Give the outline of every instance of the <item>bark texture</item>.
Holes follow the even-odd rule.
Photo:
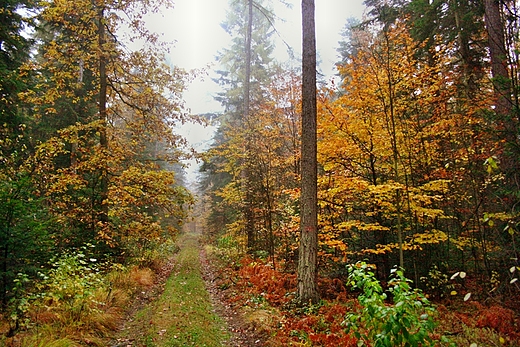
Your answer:
[[[303,34],[302,81],[302,136],[301,185],[300,238],[298,272],[298,299],[302,305],[309,302],[316,303],[319,299],[319,294],[317,288],[317,172],[317,110],[316,87],[316,50],[315,27],[315,5],[314,0],[302,0],[302,30]]]
[[[496,108],[496,112],[501,115],[509,115],[512,109],[511,94],[511,88],[509,75],[507,67],[508,63],[508,55],[506,49],[504,24],[501,12],[499,0],[485,0],[485,19],[488,36],[488,46],[490,54],[493,82],[497,95]]]

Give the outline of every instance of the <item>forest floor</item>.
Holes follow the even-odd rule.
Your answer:
[[[180,250],[165,263],[158,275],[155,285],[145,292],[141,292],[129,309],[127,316],[110,345],[112,347],[171,346],[195,346],[202,347],[225,346],[262,346],[262,338],[251,325],[246,323],[239,309],[226,303],[221,291],[215,283],[215,269],[206,257],[206,252],[199,242],[200,234],[186,231],[178,237],[178,245]]]
[[[342,324],[348,312],[361,312],[355,293],[349,293],[341,281],[320,279],[320,290],[323,300],[319,305],[298,309],[291,304],[296,284],[296,275],[282,272],[269,263],[248,258],[238,261],[236,257],[201,242],[201,234],[186,230],[177,240],[179,249],[162,268],[153,287],[140,295],[134,302],[116,336],[108,346],[112,347],[185,346],[211,347],[226,346],[236,347],[277,346],[358,346],[359,341],[348,332]],[[432,336],[439,341],[442,335],[447,335],[455,346],[487,346],[520,347],[520,336],[517,329],[520,324],[520,319],[513,310],[496,305],[483,305],[476,301],[456,302],[452,299],[436,306],[439,324]],[[447,346],[451,344],[439,342],[438,346]]]

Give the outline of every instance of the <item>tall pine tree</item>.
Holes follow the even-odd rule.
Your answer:
[[[222,51],[217,58],[222,68],[216,72],[220,75],[216,80],[225,90],[216,97],[225,108],[225,120],[220,127],[224,129],[231,129],[242,138],[245,154],[242,159],[236,163],[239,174],[233,178],[237,183],[243,197],[243,203],[240,208],[241,216],[236,217],[243,221],[244,231],[247,237],[247,247],[252,252],[256,247],[255,217],[254,213],[255,205],[254,197],[255,183],[258,179],[253,176],[255,161],[251,140],[255,115],[262,104],[268,99],[267,90],[272,75],[273,61],[271,56],[274,46],[270,39],[274,32],[272,25],[274,21],[272,10],[259,1],[244,0],[230,2],[231,8],[222,27],[227,33],[233,36],[231,47]]]

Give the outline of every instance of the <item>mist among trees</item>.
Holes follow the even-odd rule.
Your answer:
[[[4,340],[37,327],[45,315],[54,323],[74,310],[71,322],[84,314],[107,312],[93,304],[95,288],[105,288],[108,298],[115,280],[105,280],[119,268],[130,273],[135,265],[152,267],[190,219],[193,206],[206,242],[220,249],[237,270],[247,272],[252,263],[268,267],[270,287],[286,290],[271,303],[311,308],[328,300],[347,301],[339,288],[348,284],[359,289],[361,305],[385,305],[385,290],[392,288],[392,298],[414,298],[428,307],[427,297],[440,303],[474,300],[480,305],[490,300],[518,315],[519,227],[520,135],[518,53],[519,17],[516,1],[366,0],[366,15],[361,19],[347,19],[338,44],[337,75],[332,84],[317,75],[313,1],[303,0],[303,56],[289,62],[277,61],[273,55],[278,18],[271,0],[230,0],[227,17],[221,26],[232,38],[232,44],[217,53],[218,66],[215,81],[222,89],[215,97],[224,109],[213,121],[218,126],[210,149],[195,156],[202,162],[196,192],[187,190],[182,162],[193,155],[185,139],[173,129],[190,119],[181,94],[195,74],[167,64],[167,45],[145,27],[145,15],[173,5],[170,1],[48,1],[8,0],[0,12],[0,298]],[[291,335],[283,343],[306,341],[313,345],[351,344],[378,338],[367,332],[386,319],[384,315],[372,322],[341,307],[343,324],[337,340],[329,340],[337,332],[322,333],[323,340]],[[441,343],[431,332],[409,346]],[[374,302],[362,301],[371,296],[360,283],[374,283]],[[492,326],[513,347],[515,335]],[[403,344],[391,336],[384,346]],[[141,49],[128,48],[135,41],[144,42]],[[418,331],[431,331],[417,319]]]

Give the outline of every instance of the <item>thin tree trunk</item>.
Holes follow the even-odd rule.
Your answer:
[[[386,31],[385,33],[387,55],[385,59],[386,70],[388,81],[388,96],[389,100],[388,111],[390,120],[389,127],[393,158],[393,165],[395,182],[400,183],[399,164],[399,153],[397,141],[397,131],[395,105],[394,79],[390,62],[391,58],[391,45]],[[402,195],[399,187],[396,191],[396,198],[395,203],[396,205],[397,223],[396,227],[397,231],[399,254],[399,267],[404,270],[403,234],[402,219]]]
[[[9,254],[9,250],[8,241],[10,229],[10,221],[6,222],[7,227],[6,234],[6,239],[5,244],[2,250],[3,259],[2,260],[2,307],[3,309],[7,308],[8,300],[7,302],[8,285],[7,287],[8,279],[8,270]]]
[[[98,26],[99,61],[99,102],[98,109],[100,124],[98,129],[100,138],[99,141],[103,158],[106,158],[108,149],[107,128],[107,80],[106,67],[107,61],[105,53],[106,36],[104,18],[104,9],[102,6],[99,11]],[[99,217],[99,221],[104,225],[108,222],[108,206],[107,202],[108,192],[108,171],[107,162],[104,161],[100,170],[100,200],[101,208]]]
[[[298,300],[302,305],[310,302],[315,303],[319,300],[319,294],[317,288],[317,248],[318,244],[317,237],[317,134],[316,63],[315,14],[315,5],[314,0],[302,0],[303,57],[302,74],[302,136],[301,187],[300,238],[298,272]]]
[[[79,96],[83,94],[82,90],[83,86],[82,87],[84,72],[84,61],[82,58],[79,62],[79,70],[77,82],[78,87],[77,88],[76,95]],[[70,158],[70,165],[72,169],[76,172],[77,158],[77,143],[73,142],[71,145]],[[75,110],[75,121],[79,123],[79,115],[81,112],[81,107],[80,103],[76,103]]]
[[[251,171],[249,168],[249,162],[251,159],[251,141],[249,132],[250,102],[251,62],[252,58],[252,36],[253,14],[253,0],[248,0],[248,19],[245,46],[245,53],[246,63],[245,68],[243,118],[243,122],[246,133],[246,168],[244,172],[246,196],[245,213],[246,225],[247,247],[249,252],[254,251],[255,247],[256,247],[254,218],[253,211],[253,197],[251,185]]]
[[[252,49],[252,36],[253,14],[253,0],[248,0],[248,19],[246,36],[245,47],[245,57],[246,61],[245,70],[244,96],[244,108],[243,112],[244,116],[244,120],[248,121],[247,120],[249,116],[250,106],[250,87],[251,71]]]

